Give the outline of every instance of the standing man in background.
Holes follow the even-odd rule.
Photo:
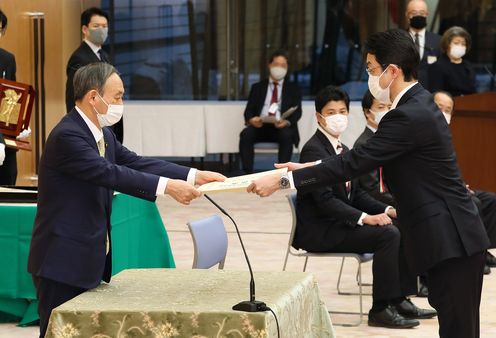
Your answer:
[[[17,167],[16,156],[17,150],[14,149],[6,148],[5,142],[2,134],[0,134],[0,185],[15,185],[17,176]],[[16,81],[16,65],[15,56],[11,53],[1,48],[0,49],[0,74],[1,78],[9,80]],[[0,9],[0,38],[4,36],[7,28],[7,16]]]
[[[240,134],[239,149],[243,170],[247,173],[253,172],[254,152],[254,144],[258,142],[275,142],[279,143],[278,161],[286,162],[291,160],[293,149],[293,144],[297,146],[299,142],[299,136],[297,123],[302,114],[301,101],[301,95],[298,86],[286,79],[288,67],[288,57],[285,51],[277,50],[271,56],[268,66],[270,74],[269,78],[252,85],[244,115],[246,126]],[[297,109],[286,119],[281,119],[281,115],[291,108]],[[264,123],[265,119],[271,117],[278,121],[274,123]]]
[[[73,83],[74,73],[81,67],[96,62],[104,62],[109,63],[109,55],[101,48],[108,35],[108,14],[95,6],[84,11],[81,15],[81,29],[83,36],[83,41],[77,49],[72,54],[68,62],[66,70],[67,75],[66,90],[66,108],[68,113],[74,108],[75,103]],[[121,144],[123,141],[123,122],[122,119],[111,128]]]
[[[440,46],[441,37],[437,34],[430,32],[426,30],[427,22],[427,18],[429,14],[427,3],[423,0],[410,0],[407,5],[405,14],[408,25],[408,31],[414,42],[420,56],[420,62],[418,70],[418,82],[425,88],[429,88],[429,79],[428,66],[436,62],[441,55]]]

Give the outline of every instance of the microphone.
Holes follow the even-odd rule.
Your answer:
[[[246,251],[237,225],[233,218],[221,207],[207,195],[205,193],[204,196],[216,207],[225,215],[231,220],[235,227],[237,235],[241,244],[242,249],[249,269],[250,275],[250,300],[241,302],[233,306],[232,309],[237,311],[252,312],[261,312],[269,310],[264,302],[255,300],[255,283],[253,273],[249,259]]]
[[[493,90],[494,88],[495,81],[496,79],[496,75],[491,72],[489,68],[485,65],[484,68],[487,73],[491,76],[490,81],[490,89]]]

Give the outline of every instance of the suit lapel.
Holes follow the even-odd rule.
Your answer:
[[[319,130],[316,130],[316,135],[321,144],[329,155],[332,157],[337,155],[332,144],[330,142],[328,138]],[[348,195],[346,191],[346,184],[344,183],[340,183],[333,186],[333,190],[335,187],[339,187],[340,191],[340,193],[348,199]]]

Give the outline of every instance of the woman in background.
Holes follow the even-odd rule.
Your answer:
[[[445,91],[455,96],[471,94],[476,92],[475,81],[475,72],[471,63],[463,58],[471,48],[471,35],[462,27],[455,26],[448,29],[443,35],[441,39],[441,46],[442,54],[438,61],[431,65],[429,71],[429,90],[432,92]]]

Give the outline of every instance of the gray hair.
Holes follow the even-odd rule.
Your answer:
[[[97,62],[82,67],[77,70],[74,76],[73,82],[74,92],[74,97],[75,101],[81,100],[90,90],[97,90],[99,94],[103,96],[103,89],[106,82],[109,77],[114,73],[118,73],[116,69],[111,65],[107,63],[101,62]]]

